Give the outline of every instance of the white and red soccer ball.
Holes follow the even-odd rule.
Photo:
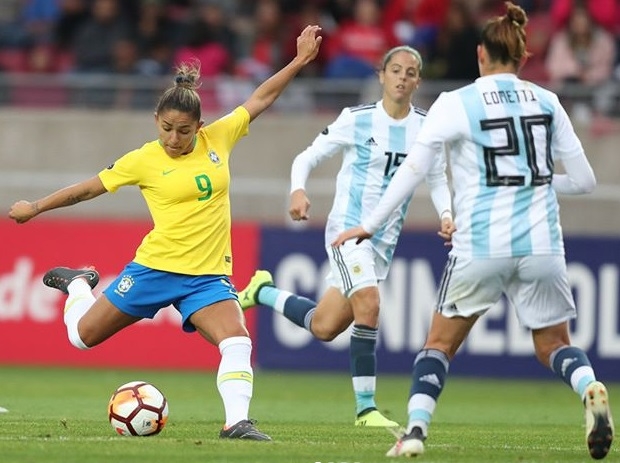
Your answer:
[[[118,434],[126,436],[146,436],[158,434],[164,427],[168,418],[168,402],[162,392],[150,383],[143,381],[132,381],[117,388],[110,399],[108,407],[108,417],[113,428]]]

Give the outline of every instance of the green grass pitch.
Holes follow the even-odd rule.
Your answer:
[[[270,443],[220,440],[218,434],[224,416],[213,372],[161,371],[47,368],[0,366],[0,405],[10,411],[0,414],[0,462],[7,463],[113,463],[154,462],[177,463],[367,463],[395,461],[384,456],[395,439],[385,429],[354,428],[354,407],[348,373],[320,374],[256,371],[251,416],[257,419],[259,428],[274,438]],[[440,462],[546,462],[566,463],[592,461],[585,450],[583,412],[576,395],[566,386],[554,379],[550,372],[549,381],[507,381],[450,377],[436,411],[425,453],[416,460],[425,463]],[[166,394],[170,408],[169,422],[162,433],[151,437],[124,437],[116,435],[107,420],[107,401],[116,387],[130,380],[149,380]],[[384,413],[399,422],[405,423],[409,376],[379,375],[377,404]],[[620,407],[620,384],[608,384],[612,406]],[[617,442],[605,461],[620,461]]]

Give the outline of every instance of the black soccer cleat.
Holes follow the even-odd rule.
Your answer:
[[[68,294],[68,285],[74,280],[78,278],[84,278],[93,290],[99,281],[99,275],[97,271],[93,269],[73,269],[66,267],[55,267],[47,272],[43,277],[43,283],[47,286],[61,291],[66,294]]]
[[[228,428],[222,429],[219,435],[220,438],[239,439],[262,441],[272,441],[271,437],[261,432],[255,427],[256,421],[254,420],[242,420]]]

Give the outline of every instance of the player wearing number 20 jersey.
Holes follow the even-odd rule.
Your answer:
[[[591,172],[580,141],[574,131],[567,115],[555,94],[527,81],[520,80],[514,73],[481,76],[474,83],[454,91],[442,93],[432,106],[412,152],[431,157],[445,145],[452,176],[456,231],[452,238],[452,255],[479,258],[502,257],[516,257],[530,255],[564,255],[564,250],[556,191],[571,193],[571,182],[563,176],[554,175],[554,165],[559,160],[565,165],[575,164],[574,175],[590,176]],[[372,232],[382,225],[382,213],[367,217],[362,226],[367,231]],[[421,160],[418,155],[414,169],[431,160]],[[394,196],[393,204],[403,195]],[[385,204],[389,210],[394,206]]]
[[[447,142],[453,179],[456,233],[453,238],[453,254],[475,257],[511,257],[546,254],[563,254],[563,242],[555,191],[551,184],[555,162],[583,156],[582,146],[556,96],[543,88],[519,79],[513,73],[480,77],[476,82],[459,90],[441,95],[432,109],[435,114],[419,141],[422,145],[437,145],[442,139]]]

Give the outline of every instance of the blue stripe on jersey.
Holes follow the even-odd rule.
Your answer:
[[[389,125],[389,131],[388,148],[391,153],[407,153],[407,128],[404,126],[395,126]],[[381,188],[382,195],[388,187],[391,177],[384,176]],[[405,202],[401,207],[399,224],[402,224],[407,208],[408,202]],[[386,253],[385,257],[387,258],[388,262],[391,261],[394,253],[394,248],[386,249]],[[387,230],[383,229],[372,238],[381,238]]]
[[[532,251],[532,244],[530,231],[529,212],[533,197],[534,191],[531,185],[532,174],[527,162],[526,143],[523,132],[519,128],[518,118],[521,113],[521,106],[514,104],[507,104],[503,106],[506,110],[506,116],[516,118],[515,122],[517,125],[518,155],[513,156],[519,174],[524,176],[525,180],[524,186],[506,188],[517,188],[514,198],[513,207],[513,211],[511,217],[511,250],[513,256],[531,255]],[[513,80],[498,81],[497,82],[498,90],[504,91],[508,94],[517,94]]]
[[[393,153],[408,153],[407,138],[407,131],[405,127],[391,127],[390,134],[390,148]],[[398,222],[398,226],[402,226],[409,202],[408,200],[403,203],[400,212],[400,218]],[[395,248],[389,249],[388,261],[392,260]]]
[[[372,124],[372,112],[364,112],[355,116],[354,131],[354,141],[359,162],[355,162],[353,166],[349,197],[348,207],[345,219],[345,229],[351,228],[358,225],[361,221],[362,206],[361,201],[370,163],[371,151],[371,147],[365,145],[365,142],[371,132]]]
[[[517,187],[518,189],[515,195],[511,220],[511,248],[512,256],[523,256],[532,254],[532,241],[530,232],[531,228],[529,220],[529,214],[530,208],[534,194],[534,188],[530,187]]]
[[[549,188],[549,190],[546,198],[547,208],[547,216],[546,216],[550,233],[550,246],[553,253],[559,254],[563,253],[563,240],[560,232],[561,228],[559,224],[559,206],[554,188]]]
[[[562,252],[562,239],[560,231],[559,218],[559,206],[555,191],[551,185],[547,185],[547,192],[546,202],[547,206],[547,212],[546,216],[550,233],[550,243],[552,251],[558,253],[558,254]],[[541,91],[536,93],[538,99],[543,113],[554,116],[555,110],[554,104],[547,98],[547,94]],[[556,131],[556,122],[554,117],[550,129],[552,132]]]
[[[496,190],[487,186],[485,161],[482,146],[492,146],[490,131],[482,131],[479,122],[487,118],[481,99],[475,84],[471,84],[459,91],[459,95],[462,99],[470,127],[470,132],[478,150],[477,154],[479,170],[479,190],[474,203],[471,215],[471,236],[472,256],[477,257],[488,257],[490,245],[490,213]]]

